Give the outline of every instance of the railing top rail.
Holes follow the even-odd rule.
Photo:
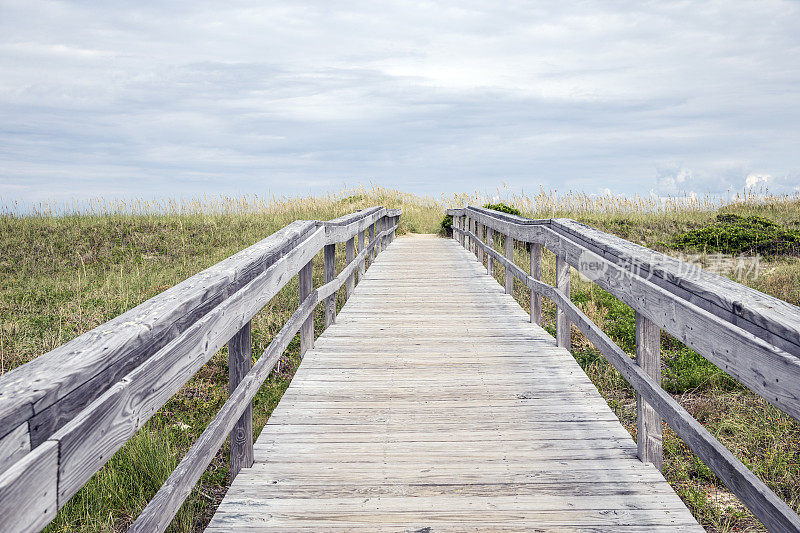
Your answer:
[[[514,226],[523,231],[527,228],[533,232],[536,226],[546,226],[581,247],[625,268],[627,273],[636,275],[664,289],[676,297],[687,301],[789,353],[800,359],[800,308],[789,303],[688,263],[615,236],[574,220],[565,218],[543,219],[530,219],[475,206],[468,206],[463,208],[446,210],[449,215],[462,216],[472,213]],[[541,233],[527,233],[530,242],[541,242]]]
[[[257,243],[196,274],[113,319],[45,354],[0,376],[0,443],[18,440],[18,451],[0,454],[0,473],[24,452],[35,448],[97,396],[171,341],[305,240],[317,229],[325,226],[328,242],[341,242],[354,236],[360,225],[368,225],[384,216],[398,216],[401,211],[375,206],[328,221],[300,220],[293,222]]]

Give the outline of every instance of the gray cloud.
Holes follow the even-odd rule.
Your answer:
[[[494,189],[501,181],[516,189],[575,189],[634,194],[726,193],[756,182],[779,192],[795,190],[800,172],[797,147],[800,143],[800,9],[796,2],[645,3],[554,3],[548,6],[524,2],[331,2],[250,3],[177,2],[127,6],[110,2],[0,1],[0,197],[27,200],[81,198],[97,194],[127,196],[188,196],[206,193],[294,194],[369,182],[425,193]]]

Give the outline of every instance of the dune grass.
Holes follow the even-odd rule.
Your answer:
[[[205,268],[258,241],[296,219],[326,220],[373,205],[404,209],[399,232],[438,233],[445,207],[497,203],[496,199],[477,193],[433,200],[382,188],[362,189],[316,197],[296,198],[217,198],[167,202],[96,200],[74,205],[38,205],[26,210],[12,203],[0,206],[0,373],[13,369],[114,317]],[[127,443],[60,512],[48,531],[125,531],[227,398],[227,352],[224,348]],[[663,335],[663,386],[797,510],[800,501],[799,424],[751,393],[686,347]],[[711,198],[658,199],[594,197],[578,193],[557,196],[543,191],[533,195],[513,195],[501,190],[504,202],[532,218],[570,217],[641,244],[683,257],[687,255],[707,266],[726,251],[696,243],[688,246],[677,243],[676,236],[717,224],[719,215],[762,216],[788,230],[800,229],[800,198],[745,195],[722,204]],[[669,429],[665,435],[665,475],[709,531],[760,530],[759,524]],[[628,429],[635,435],[635,396],[622,378],[576,330],[572,351]],[[605,292],[573,275],[573,300],[622,347],[633,352],[633,311]],[[197,531],[207,522],[228,484],[227,444],[216,456],[171,527],[171,531]],[[741,281],[796,305],[800,304],[800,266],[791,249],[761,259],[758,275]],[[253,319],[253,353],[260,354],[297,306],[297,283],[292,281]],[[254,400],[254,426],[257,435],[284,392],[299,362],[296,338]],[[554,258],[545,252],[544,279],[554,282]],[[545,326],[554,331],[554,308],[545,301]],[[515,293],[523,307],[529,305],[529,297],[519,284]],[[321,259],[315,260],[315,286],[322,283]],[[519,248],[518,265],[528,265],[525,248]],[[316,310],[316,331],[322,330],[322,311]],[[338,247],[337,262],[344,263],[343,247]]]

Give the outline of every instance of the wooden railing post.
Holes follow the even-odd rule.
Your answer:
[[[358,246],[358,250],[359,254],[365,249],[366,243],[365,241],[367,232],[363,230],[359,233]],[[363,278],[365,274],[366,266],[366,258],[362,258],[359,265],[359,284]]]
[[[662,470],[662,435],[661,418],[652,406],[642,399],[638,392],[636,396],[637,408],[637,433],[638,455],[642,462],[652,463],[658,470]],[[660,330],[654,323],[636,311],[635,317],[636,351],[636,362],[657,384],[661,384]]]
[[[570,266],[565,257],[558,255],[556,257],[556,287],[568,300],[571,296],[570,283]],[[571,349],[571,326],[570,321],[566,313],[559,307],[556,314],[557,337],[557,346]]]
[[[299,301],[301,306],[306,298],[310,295],[313,289],[313,260],[307,263],[299,272]],[[314,318],[312,313],[306,320],[301,327],[300,332],[300,354],[301,358],[308,350],[313,348],[314,344]]]
[[[355,254],[355,236],[346,241],[346,264],[349,265],[353,261]],[[353,292],[355,287],[355,271],[347,278],[346,285],[346,297],[349,299]]]
[[[514,261],[514,239],[509,235],[504,235],[505,245],[505,257],[512,262]],[[510,269],[506,267],[505,272],[505,293],[513,295],[514,281],[514,276]]]
[[[335,278],[335,244],[329,244],[324,246],[324,278],[326,284]],[[336,308],[336,291],[325,299],[324,310],[324,326],[327,327],[335,322]]]
[[[531,276],[536,280],[541,281],[541,244],[535,243],[530,243],[530,266]],[[530,292],[531,303],[530,306],[530,321],[539,325],[541,325],[541,295],[532,290]]]
[[[486,226],[486,236],[487,244],[490,248],[494,249],[494,230],[490,227]],[[494,259],[491,255],[487,255],[487,274],[492,275],[494,274]]]
[[[369,226],[369,243],[372,243],[375,238],[375,227],[376,223]],[[374,261],[375,257],[377,254],[377,244],[370,250],[369,254],[370,261],[370,267]]]
[[[465,228],[466,224],[466,216],[460,216],[459,219],[459,227],[463,230],[460,234],[460,243],[462,247],[466,248],[466,238],[463,232]]]
[[[478,262],[483,266],[483,260],[484,254],[483,249],[480,245],[482,234],[482,229],[483,227],[480,222],[476,221],[476,233],[477,237],[476,248],[476,254]]]
[[[235,478],[242,468],[250,468],[254,463],[253,437],[252,400],[235,425],[230,433],[230,467],[231,481]],[[244,327],[232,337],[228,343],[229,375],[229,394],[233,392],[251,368],[251,323],[249,320]]]

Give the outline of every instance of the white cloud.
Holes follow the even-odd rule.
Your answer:
[[[427,2],[258,2],[78,3],[44,0],[0,1],[0,172],[1,194],[50,188],[77,195],[107,191],[165,195],[212,192],[297,193],[325,184],[365,181],[426,193],[492,189],[503,179],[512,187],[656,194],[723,193],[761,176],[773,176],[768,185],[782,191],[796,188],[800,139],[800,4],[787,1],[694,3],[497,3],[486,0]],[[752,27],[770,27],[754,39]]]
[[[747,175],[745,182],[745,188],[752,188],[756,186],[760,183],[767,184],[772,180],[772,176],[768,174],[751,173]]]

